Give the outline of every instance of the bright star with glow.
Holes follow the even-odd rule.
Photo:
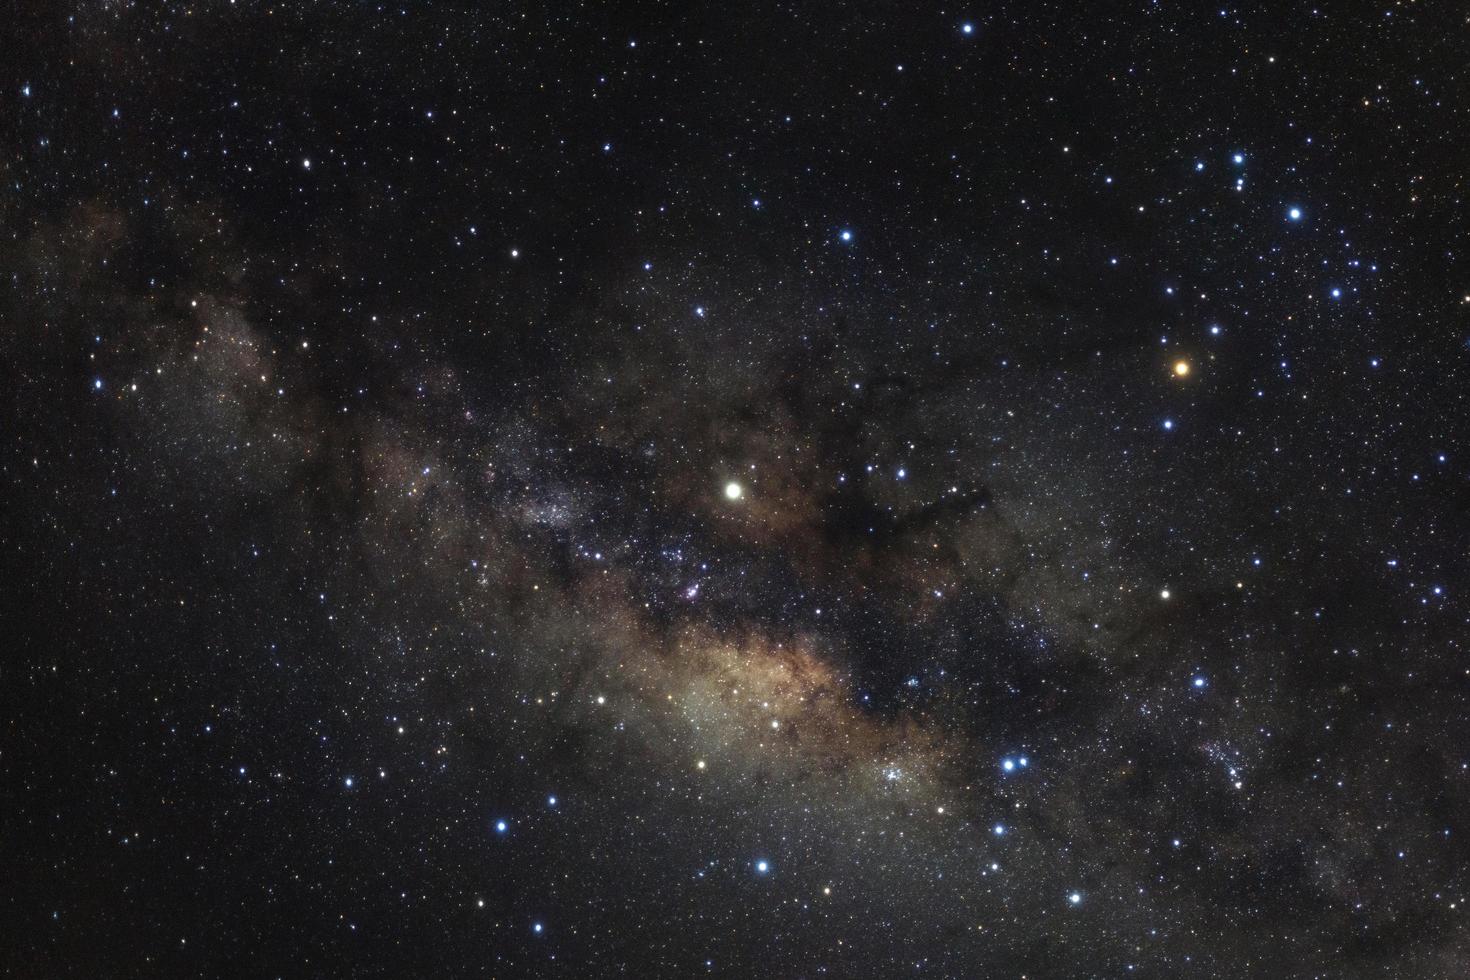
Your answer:
[[[726,484],[724,488],[724,493],[726,498],[731,501],[739,501],[743,496],[743,487],[738,482],[732,481]]]
[[[495,826],[495,830],[499,833],[503,834],[507,832],[508,828],[508,823],[504,820],[498,820]]]
[[[764,860],[761,860],[756,863],[756,869],[759,874],[766,874],[769,870],[769,866],[768,862]]]
[[[1174,363],[1173,368],[1173,372],[1176,376],[1181,378],[1186,377],[1191,373],[1191,365],[1187,360],[1181,359]]]
[[[1082,897],[1080,893],[1076,892],[1073,892],[1068,895],[1068,901],[1070,904],[1075,906],[1081,903]]]
[[[974,24],[966,22],[961,25],[961,32],[966,35],[971,35],[974,31]]]
[[[854,234],[849,230],[844,229],[840,233],[840,239],[845,243],[851,242]]]
[[[1293,222],[1297,222],[1301,220],[1303,213],[1301,209],[1297,207],[1291,207],[1287,213],[1288,219]]]

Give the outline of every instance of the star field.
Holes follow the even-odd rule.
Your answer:
[[[22,6],[1,29],[0,156],[0,488],[0,732],[0,972],[15,976],[1462,977],[1470,960],[1469,659],[1470,348],[1464,12],[1435,4],[1065,5],[521,4],[75,0]]]

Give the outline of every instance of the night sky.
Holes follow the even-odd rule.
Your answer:
[[[10,976],[923,977],[1463,977],[1470,974],[1470,141],[1470,20],[1450,3],[1092,4],[710,4],[19,0],[0,19],[0,972]]]

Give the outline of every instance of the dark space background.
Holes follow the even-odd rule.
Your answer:
[[[0,18],[0,870],[0,967],[7,976],[1461,977],[1470,972],[1467,910],[1470,275],[1466,273],[1470,54],[1464,5],[1419,3],[841,5],[13,0]]]

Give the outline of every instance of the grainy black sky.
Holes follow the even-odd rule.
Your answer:
[[[658,4],[115,2],[14,3],[0,30],[0,357],[5,379],[0,424],[0,868],[0,970],[13,976],[1462,977],[1467,967],[1467,590],[1470,280],[1465,268],[1470,23],[1456,4]]]

